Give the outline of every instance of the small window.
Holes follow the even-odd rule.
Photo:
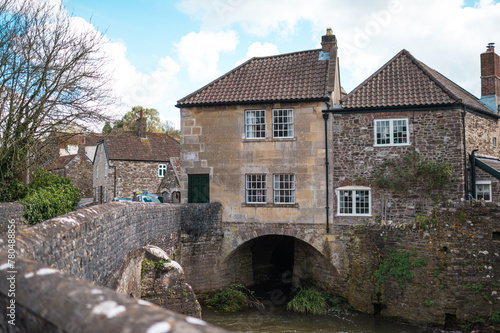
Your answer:
[[[159,164],[158,169],[158,177],[161,178],[165,177],[166,169],[167,169],[167,165],[165,164]]]
[[[96,179],[98,179],[99,167],[97,164],[96,169]]]
[[[265,133],[266,127],[265,110],[246,110],[245,113],[245,138],[250,139],[256,139],[265,138],[266,134]]]
[[[275,174],[273,179],[274,199],[274,204],[295,204],[295,175],[291,174]]]
[[[294,134],[294,118],[292,109],[274,109],[273,112],[273,138],[293,138]]]
[[[117,185],[116,188],[116,196],[119,197],[120,191],[120,185]]]
[[[367,187],[343,187],[336,190],[338,199],[337,206],[337,215],[363,216],[371,216],[371,189]]]
[[[477,181],[476,184],[476,199],[478,200],[482,200],[490,202],[492,201],[491,190],[491,181]]]
[[[254,203],[259,204],[267,202],[267,190],[266,175],[256,174],[252,174],[250,175],[246,175],[246,203]]]
[[[386,120],[374,120],[374,146],[384,146],[405,145],[409,145],[408,119],[388,119]]]
[[[99,189],[97,186],[95,189],[95,202],[98,202],[99,200]]]
[[[495,137],[493,137],[493,143],[492,141],[493,147],[497,147],[497,138]]]
[[[108,166],[109,165],[105,164],[104,176],[107,177],[108,175]]]

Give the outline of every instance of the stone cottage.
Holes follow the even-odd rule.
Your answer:
[[[326,187],[324,125],[322,111],[329,104],[338,103],[341,97],[337,51],[337,40],[329,28],[322,38],[322,48],[274,56],[253,58],[207,85],[178,101],[181,114],[181,186],[182,202],[220,202],[224,207],[222,220],[228,222],[325,223],[325,202],[324,191]]]
[[[452,176],[443,193],[447,198],[455,201],[472,197],[489,201],[500,200],[499,177],[499,151],[497,144],[499,133],[499,116],[497,110],[488,108],[475,97],[433,69],[416,59],[407,50],[403,50],[341,100],[343,104],[324,112],[332,115],[333,131],[329,134],[333,151],[333,163],[332,168],[335,224],[365,222],[369,219],[400,221],[420,213],[425,214],[436,198],[436,189],[421,179],[433,174],[438,174],[437,167],[446,163],[452,166]],[[382,182],[375,182],[376,179],[389,182],[401,179],[401,175],[417,181],[398,184],[404,191],[399,193],[396,187],[385,189]],[[418,175],[417,166],[428,174]],[[498,55],[496,63],[491,62],[498,72]],[[380,178],[380,172],[384,173],[385,178]],[[488,56],[495,51],[489,50]],[[483,81],[485,76],[483,67]]]
[[[74,186],[79,189],[79,195],[83,197],[92,197],[92,161],[85,153],[85,147],[81,144],[76,154],[64,155],[56,158],[46,165],[45,169],[50,172],[60,177],[66,177],[70,178]]]
[[[67,177],[71,179],[73,184],[79,189],[79,195],[85,197],[93,197],[92,167],[92,163],[95,153],[96,143],[104,137],[100,134],[91,133],[74,135],[69,133],[58,133],[56,137],[57,146],[52,149],[45,148],[51,157],[48,162],[44,167],[48,171],[61,177]]]
[[[180,202],[179,182],[179,167],[180,146],[179,142],[168,135],[163,133],[152,133],[146,132],[146,119],[141,116],[138,122],[138,132],[113,132],[103,140],[97,143],[93,165],[93,185],[94,201],[98,203],[111,202],[115,197],[132,198],[135,191],[147,191],[148,193],[161,194],[167,202]]]

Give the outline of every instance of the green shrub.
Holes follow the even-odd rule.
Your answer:
[[[249,297],[245,291],[249,292],[246,288],[241,285],[236,285],[236,284],[225,288],[225,289],[211,297],[207,297],[205,300],[205,305],[210,308],[212,308],[219,312],[234,312],[246,309],[249,305]]]
[[[26,188],[22,182],[17,179],[14,179],[9,181],[5,180],[0,181],[0,202],[13,202],[18,200],[24,197],[26,193]]]
[[[287,305],[286,309],[289,311],[302,313],[321,314],[325,312],[328,308],[327,301],[326,297],[320,292],[314,289],[301,289],[293,298]]]
[[[74,210],[80,199],[77,188],[70,184],[62,184],[43,187],[29,191],[27,196],[20,201],[26,206],[23,215],[28,224],[33,225],[51,218],[68,213]]]
[[[41,188],[44,188],[52,186],[63,185],[68,185],[72,184],[70,178],[66,177],[59,177],[43,169],[38,169],[33,175],[32,181],[28,184],[27,189],[29,193],[37,190]]]
[[[497,311],[493,313],[489,318],[489,322],[492,324],[500,324],[500,311]]]

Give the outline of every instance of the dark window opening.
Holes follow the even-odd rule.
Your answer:
[[[500,232],[496,231],[498,232],[493,232],[492,235],[492,240],[500,240]]]

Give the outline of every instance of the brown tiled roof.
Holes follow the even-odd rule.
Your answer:
[[[267,57],[253,58],[200,89],[178,101],[178,107],[216,104],[278,101],[325,99],[328,68],[329,60],[319,60],[320,50],[312,50]]]
[[[135,132],[130,132],[124,131],[122,132],[114,132],[104,139],[110,159],[115,160],[153,161],[169,161],[171,157],[180,157],[180,143],[168,135],[161,133],[147,133],[147,139],[143,139]]]
[[[480,103],[477,98],[442,75],[416,59],[407,50],[403,50],[341,100],[343,108],[363,108],[407,106],[438,105],[461,103],[480,111],[491,113],[489,109]]]
[[[52,170],[60,169],[64,168],[67,164],[71,162],[75,156],[78,156],[75,154],[73,155],[60,156],[51,161],[45,168],[45,169],[49,171]]]

